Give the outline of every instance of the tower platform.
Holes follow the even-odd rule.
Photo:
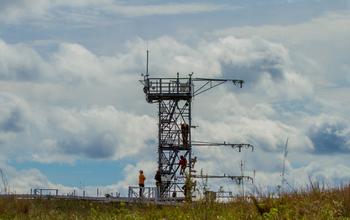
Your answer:
[[[144,81],[144,93],[146,93],[146,99],[148,102],[152,102],[160,100],[190,100],[192,96],[191,93],[191,82],[190,78],[149,78]]]

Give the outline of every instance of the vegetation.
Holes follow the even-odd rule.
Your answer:
[[[131,204],[121,203],[112,203],[72,200],[38,199],[17,199],[13,197],[0,197],[0,219],[350,219],[350,185],[330,188],[324,184],[323,185],[311,183],[308,187],[292,191],[284,194],[280,193],[269,193],[264,194],[258,191],[255,196],[252,195],[245,198],[239,196],[231,199],[229,202],[215,202],[209,199],[184,203],[182,206],[163,206],[149,205],[138,203]]]

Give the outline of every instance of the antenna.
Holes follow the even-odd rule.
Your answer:
[[[146,71],[146,77],[148,77],[149,76],[148,71],[148,64],[149,56],[149,52],[147,48],[147,58]],[[148,47],[148,46],[147,45],[147,47]]]

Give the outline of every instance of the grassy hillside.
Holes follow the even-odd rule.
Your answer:
[[[312,184],[310,186],[281,195],[268,194],[264,195],[260,193],[258,196],[250,196],[245,199],[238,197],[226,203],[205,201],[189,202],[179,207],[136,204],[128,205],[124,203],[106,203],[86,201],[60,200],[3,198],[0,199],[0,218],[3,219],[350,219],[350,185],[330,188],[318,185]]]

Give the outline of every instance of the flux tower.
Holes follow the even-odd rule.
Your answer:
[[[231,79],[192,78],[192,74],[189,74],[187,78],[180,78],[178,72],[176,78],[150,78],[148,72],[148,50],[147,53],[147,63],[146,74],[141,76],[145,78],[139,81],[144,85],[143,90],[146,96],[147,103],[158,103],[158,168],[162,177],[162,182],[161,195],[166,196],[176,195],[176,192],[184,192],[182,187],[185,183],[184,175],[180,174],[181,166],[179,163],[181,154],[188,162],[185,170],[193,177],[200,177],[192,174],[196,157],[194,158],[192,154],[192,146],[213,146],[228,145],[234,148],[239,148],[239,150],[244,147],[253,147],[249,144],[240,144],[218,143],[199,142],[193,141],[191,137],[192,117],[191,113],[193,97],[222,84],[226,82],[232,82],[242,88],[243,80]],[[250,177],[234,176],[224,175],[226,176],[212,176],[208,178],[220,178],[224,177],[239,180],[246,178],[250,179]],[[195,83],[201,84],[198,88],[195,88]]]

